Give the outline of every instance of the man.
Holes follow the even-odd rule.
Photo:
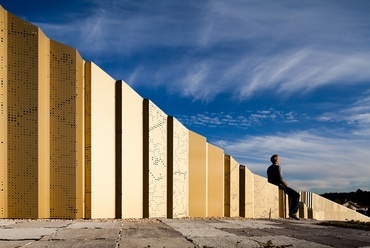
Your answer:
[[[270,159],[271,163],[273,164],[269,166],[267,170],[268,182],[277,185],[280,189],[284,190],[285,194],[286,194],[291,197],[292,200],[291,205],[289,211],[289,216],[294,219],[299,220],[299,218],[297,214],[298,210],[299,200],[300,194],[296,191],[288,186],[287,182],[284,180],[282,174],[280,164],[280,160],[279,156],[275,154]]]

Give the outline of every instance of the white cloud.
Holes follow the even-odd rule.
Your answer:
[[[83,53],[95,58],[97,64],[101,65],[108,57],[111,62],[113,56],[118,60],[160,48],[166,53],[176,52],[173,57],[153,66],[149,57],[136,62],[142,73],[136,77],[137,83],[145,84],[149,87],[164,85],[173,93],[196,99],[209,101],[219,94],[229,92],[243,100],[268,91],[277,95],[282,94],[290,95],[302,92],[307,92],[326,85],[335,85],[343,83],[361,83],[370,79],[368,67],[370,60],[368,37],[369,20],[361,5],[367,2],[360,2],[357,8],[351,6],[345,1],[338,1],[335,6],[321,1],[299,3],[291,2],[280,3],[270,2],[254,2],[236,1],[232,3],[225,1],[164,1],[154,4],[126,1],[93,1],[87,1],[95,5],[82,15],[67,13],[64,22],[52,24],[38,23],[50,37],[73,46]],[[154,80],[147,79],[152,75],[156,75]],[[130,83],[123,75],[119,75],[124,79]],[[121,71],[116,68],[111,71]]]
[[[239,129],[245,129],[252,126],[260,125],[262,122],[267,123],[275,121],[275,122],[286,123],[299,122],[299,120],[296,113],[292,112],[287,113],[283,113],[282,111],[271,110],[269,111],[262,111],[248,112],[244,114],[233,112],[209,112],[199,113],[191,116],[183,115],[178,115],[177,117],[183,124],[195,127],[200,126],[214,128],[228,127],[232,126]]]
[[[214,143],[224,149],[224,151],[232,156],[240,163],[245,165],[253,172],[266,177],[266,169],[270,163],[269,159],[272,154],[280,154],[282,166],[285,179],[297,190],[314,190],[319,193],[334,191],[342,191],[355,190],[361,186],[365,190],[370,190],[370,185],[368,179],[368,175],[370,175],[370,169],[367,162],[370,160],[370,155],[368,151],[369,143],[368,139],[345,139],[325,137],[325,134],[315,134],[308,132],[297,132],[293,133],[280,133],[276,135],[255,137],[253,136],[247,136],[242,139],[230,141],[221,141]]]

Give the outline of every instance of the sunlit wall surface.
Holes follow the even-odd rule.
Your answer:
[[[50,41],[50,147],[50,218],[79,218],[83,217],[83,174],[84,142],[83,138],[84,130],[84,111],[83,107],[84,103],[83,86],[84,62],[78,52],[74,49],[54,41]]]
[[[207,152],[207,145],[205,137],[191,131],[189,131],[189,216],[194,217],[207,217]]]
[[[176,118],[169,116],[168,121],[168,135],[167,139],[168,143],[168,149],[167,174],[168,178],[167,185],[168,198],[167,205],[168,208],[167,213],[167,217],[179,218],[180,217],[188,217],[188,187],[189,165],[189,132]]]
[[[143,129],[142,125],[143,121],[143,98],[139,95],[128,85],[122,81],[117,81],[118,90],[121,90],[121,100],[120,109],[121,107],[120,130],[116,126],[120,140],[119,142],[121,145],[120,149],[121,153],[117,152],[117,161],[122,172],[116,171],[116,173],[120,173],[121,178],[117,180],[121,180],[121,194],[118,194],[116,201],[121,201],[121,218],[143,218],[143,141]]]
[[[86,80],[86,86],[90,91],[86,91],[86,105],[90,105],[90,111],[86,116],[90,131],[86,133],[87,138],[90,142],[86,148],[91,151],[86,153],[86,157],[89,157],[89,166],[86,166],[86,178],[90,177],[90,185],[85,186],[90,188],[91,192],[86,191],[86,195],[90,195],[91,199],[91,206],[85,207],[91,209],[91,218],[115,218],[115,212],[115,139],[116,135],[115,130],[115,83],[117,82],[96,65],[90,62],[86,62],[86,69],[87,73],[91,73],[91,79]]]
[[[144,159],[143,163],[144,177],[144,206],[143,217],[166,217],[167,213],[167,154],[167,115],[151,101],[147,99],[144,99],[143,114],[143,131]]]
[[[224,154],[222,149],[208,143],[207,144],[207,148],[208,152],[207,156],[208,166],[207,177],[208,177],[207,181],[208,185],[207,186],[208,190],[207,201],[207,216],[214,217],[220,217],[224,216]]]
[[[7,68],[7,72],[4,71],[5,81],[1,81],[2,89],[2,122],[3,127],[2,144],[3,146],[1,158],[3,162],[3,168],[2,172],[5,178],[2,183],[4,190],[4,199],[7,205],[7,211],[4,213],[6,217],[13,218],[38,217],[38,106],[38,28],[18,18],[10,13],[5,13],[2,9],[2,32],[1,43],[7,46],[3,48],[3,53],[2,68]]]
[[[239,193],[240,189],[239,187],[240,183],[239,178],[239,169],[240,165],[239,164],[234,158],[229,155],[225,155],[225,180],[224,178],[225,184],[224,188],[225,194],[224,195],[225,208],[224,212],[226,217],[233,217],[240,216],[239,207]]]

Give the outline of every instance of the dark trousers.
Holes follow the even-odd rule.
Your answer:
[[[289,211],[289,215],[296,214],[298,211],[299,206],[299,202],[300,194],[296,191],[293,189],[289,187],[283,186],[285,185],[280,185],[279,188],[285,191],[283,192],[288,195],[291,199],[291,202]]]

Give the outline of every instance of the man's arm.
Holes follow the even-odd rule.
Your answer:
[[[288,184],[284,179],[282,175],[281,168],[279,165],[279,174],[281,183],[286,187],[288,187]]]

